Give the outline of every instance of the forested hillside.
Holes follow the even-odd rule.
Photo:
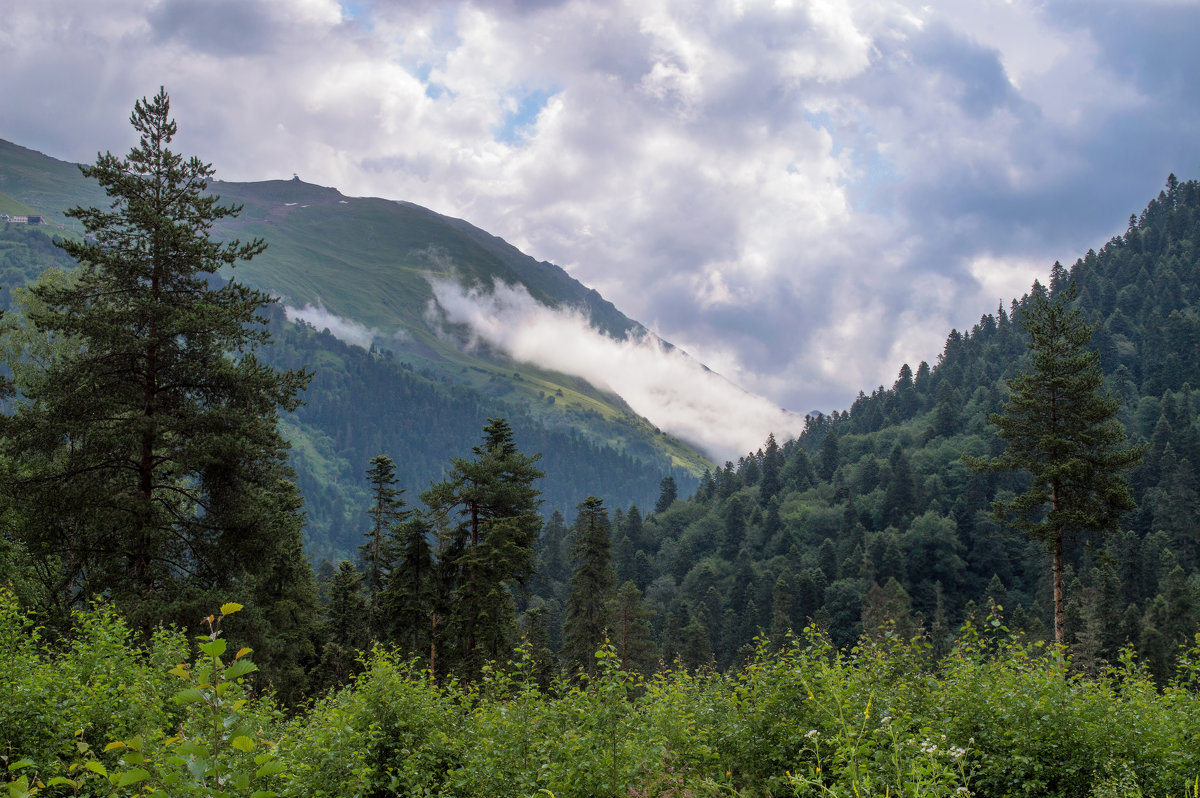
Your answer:
[[[386,349],[367,351],[274,313],[271,320],[272,344],[264,349],[264,360],[282,368],[308,367],[314,374],[301,408],[284,418],[284,430],[292,446],[292,458],[308,515],[306,536],[311,553],[334,560],[353,555],[366,529],[366,511],[369,500],[364,472],[371,457],[383,453],[396,460],[398,484],[408,491],[407,500],[416,504],[416,494],[440,478],[451,457],[467,455],[489,417],[504,417],[512,423],[521,450],[542,454],[541,466],[547,475],[537,483],[543,494],[543,512],[567,511],[592,493],[600,491],[642,504],[653,499],[664,473],[690,487],[697,481],[685,468],[662,466],[651,451],[621,451],[599,444],[570,427],[548,428],[521,407],[415,368]]]
[[[953,330],[935,367],[924,363],[831,416],[811,416],[800,439],[765,445],[690,484],[679,463],[664,469],[658,440],[629,452],[545,424],[497,383],[531,376],[444,357],[439,368],[291,322],[265,292],[221,277],[222,266],[259,257],[263,244],[211,237],[216,222],[238,214],[203,191],[212,167],[165,149],[175,132],[165,91],[137,103],[131,121],[143,136],[125,160],[106,153],[89,169],[113,201],[72,211],[89,233],[62,242],[78,269],[38,230],[0,226],[4,363],[0,388],[0,684],[0,758],[8,794],[387,795],[778,795],[1200,795],[1195,777],[1200,581],[1197,399],[1189,385],[1199,372],[1200,184],[1170,182],[1119,237],[962,333]],[[1078,378],[1053,399],[1090,415],[1065,462],[1077,472],[1032,506],[1056,518],[1062,484],[1086,497],[1100,489],[1113,519],[1132,504],[1116,471],[1130,462],[1133,505],[1111,534],[1068,538],[1065,652],[1051,645],[1048,539],[1028,539],[990,509],[1026,492],[1039,465],[1027,457],[1012,472],[988,470],[1012,439],[1011,410],[1036,375],[1063,384],[1064,361]],[[1072,345],[1045,359],[1046,319],[1062,319]],[[576,400],[558,418],[594,412],[589,386],[567,386]],[[1072,448],[1055,409],[1045,448]],[[1119,399],[1126,432],[1110,424],[1117,404],[1098,395],[1101,382]],[[482,372],[487,392],[454,377],[461,368]],[[1070,533],[1114,525],[1072,515]],[[1116,449],[1107,472],[1091,467]]]
[[[421,355],[382,348],[361,349],[302,322],[291,323],[277,306],[267,314],[274,342],[261,353],[268,363],[284,368],[308,368],[314,375],[301,409],[283,418],[283,431],[293,447],[292,459],[306,504],[306,546],[316,561],[353,556],[365,526],[367,497],[364,471],[370,458],[382,452],[396,459],[399,484],[413,496],[441,477],[450,457],[466,455],[489,416],[510,418],[523,449],[542,453],[547,477],[540,481],[545,511],[568,511],[593,492],[621,503],[653,501],[660,478],[669,474],[688,492],[695,486],[700,455],[634,415],[617,396],[605,395],[583,381],[518,364],[457,353],[443,344],[440,353],[426,343],[414,347]],[[404,318],[419,319],[425,306],[424,293],[405,306],[398,297],[424,278],[399,286],[378,262],[390,241],[404,259],[421,243],[439,247],[477,281],[493,277],[514,280],[526,272],[544,300],[588,306],[599,324],[619,336],[636,325],[552,264],[540,263],[471,226],[415,206],[375,200],[356,200],[356,212],[332,223],[318,216],[299,223],[300,213],[275,220],[282,233],[267,224],[268,209],[296,206],[290,198],[323,197],[338,211],[338,192],[292,181],[255,184],[220,184],[220,189],[261,215],[252,231],[275,234],[263,258],[267,264],[248,276],[269,288],[271,275],[287,275],[289,288],[349,284],[336,270],[306,277],[304,264],[317,262],[308,246],[332,247],[369,235],[354,226],[363,225],[388,240],[374,242],[363,257],[380,272],[358,273],[352,296],[363,301],[365,318],[378,325],[391,307],[393,327]],[[14,291],[34,281],[48,267],[68,272],[77,265],[54,244],[54,237],[79,238],[71,229],[0,223],[0,310],[11,309]],[[54,208],[71,201],[103,204],[75,167],[0,141],[0,170],[5,188]],[[246,235],[245,225],[235,224],[237,234]]]
[[[811,417],[801,438],[779,445],[769,439],[761,449],[704,477],[698,492],[646,517],[634,510],[613,512],[612,559],[619,585],[629,579],[642,593],[664,654],[696,666],[713,657],[721,668],[736,663],[759,631],[780,635],[814,620],[845,646],[889,620],[903,636],[923,629],[942,647],[965,618],[985,616],[995,604],[1011,627],[1043,639],[1050,635],[1049,556],[1044,545],[997,524],[990,511],[992,500],[1023,490],[1028,478],[1019,473],[971,473],[961,455],[997,455],[1004,447],[987,415],[1000,412],[1008,394],[1007,381],[1025,367],[1028,336],[1020,325],[1030,294],[983,317],[970,331],[952,331],[936,365],[902,366],[895,384],[862,394],[847,411]],[[1077,540],[1067,549],[1067,632],[1076,663],[1093,669],[1131,643],[1158,674],[1164,674],[1178,644],[1190,641],[1200,619],[1200,540],[1197,536],[1200,397],[1191,388],[1200,378],[1200,184],[1171,177],[1163,192],[1130,221],[1128,231],[1067,267],[1054,263],[1047,288],[1036,282],[1031,291],[1057,297],[1074,281],[1079,295],[1073,303],[1096,328],[1091,344],[1099,351],[1109,391],[1123,401],[1119,416],[1132,442],[1149,442],[1144,461],[1128,474],[1137,506],[1110,538]],[[540,601],[556,616],[569,598],[568,533],[552,521],[543,539]]]
[[[307,512],[306,541],[312,556],[335,560],[353,554],[366,525],[367,487],[363,474],[371,457],[384,452],[397,461],[399,483],[413,495],[441,477],[450,457],[467,453],[488,417],[501,416],[511,419],[523,450],[542,453],[547,475],[540,483],[547,513],[557,510],[567,512],[591,493],[601,492],[620,501],[646,503],[656,497],[659,480],[668,473],[689,491],[697,479],[685,468],[662,465],[659,454],[648,447],[616,450],[564,425],[552,430],[522,406],[425,370],[418,371],[388,350],[363,350],[303,323],[288,322],[278,307],[269,313],[273,343],[262,351],[265,361],[283,368],[308,368],[314,375],[301,408],[283,419]],[[12,292],[35,279],[48,267],[69,270],[75,266],[42,229],[0,222],[0,311],[12,305]],[[629,429],[631,443],[638,439],[642,431]],[[578,411],[581,430],[588,410]]]

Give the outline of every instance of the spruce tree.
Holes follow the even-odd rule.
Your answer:
[[[370,529],[366,534],[367,541],[359,547],[364,570],[368,624],[372,639],[379,642],[387,636],[383,594],[385,583],[400,554],[398,549],[406,544],[397,538],[402,535],[401,526],[411,515],[400,495],[404,492],[396,488],[395,465],[391,458],[381,454],[371,459],[367,474],[373,502],[368,512],[370,519]]]
[[[511,427],[503,418],[492,418],[484,428],[483,444],[473,447],[474,459],[454,458],[450,476],[421,495],[438,539],[436,586],[431,666],[436,667],[438,661],[468,677],[478,676],[484,662],[506,656],[514,635],[515,614],[511,587],[529,578],[534,570],[534,546],[543,522],[537,512],[540,493],[533,483],[545,474],[535,466],[540,455],[526,456],[516,448]]]
[[[774,437],[773,433],[769,433],[764,452],[761,470],[759,501],[760,506],[766,508],[782,487],[782,473],[784,465],[784,456]]]
[[[592,674],[595,666],[594,654],[602,646],[611,626],[610,604],[615,596],[615,576],[612,566],[608,515],[601,499],[591,496],[579,504],[574,530],[572,553],[575,569],[571,578],[564,625],[564,642],[562,654],[570,669]]]
[[[387,638],[405,650],[421,656],[429,655],[434,611],[435,575],[433,555],[429,540],[433,530],[423,518],[410,518],[398,528],[398,551],[395,565],[384,578],[381,595],[381,607],[386,616],[388,631]]]
[[[364,596],[362,575],[350,561],[342,560],[328,584],[328,602],[324,609],[323,640],[320,665],[316,676],[317,686],[321,688],[340,687],[361,669],[359,662],[360,654],[370,643],[366,600]]]
[[[831,481],[840,464],[840,456],[838,438],[836,432],[830,430],[825,436],[822,442],[818,459],[817,473],[823,481]]]
[[[662,478],[660,482],[660,493],[655,505],[654,513],[661,513],[666,512],[677,499],[677,484],[675,479],[669,475]]]
[[[282,650],[255,658],[280,662],[299,655],[296,632],[315,623],[315,585],[300,543],[301,504],[278,425],[280,409],[292,411],[309,377],[302,371],[278,371],[258,361],[254,351],[269,339],[260,312],[274,300],[234,281],[222,283],[216,272],[263,252],[261,240],[217,242],[214,226],[241,210],[205,193],[213,169],[196,157],[185,158],[167,148],[177,130],[164,90],[136,103],[130,120],[141,140],[124,159],[106,152],[82,172],[99,183],[112,201],[106,208],[74,208],[66,214],[83,222],[88,238],[58,242],[80,265],[68,278],[35,284],[26,323],[60,345],[42,371],[23,384],[3,447],[17,467],[0,488],[22,511],[15,535],[37,561],[56,617],[96,594],[109,595],[136,626],[146,631],[165,621],[193,625],[220,602],[236,598],[261,613],[252,632]]]
[[[659,659],[659,650],[654,641],[649,621],[653,614],[643,603],[641,592],[632,581],[626,581],[620,588],[612,603],[611,618],[612,629],[611,636],[623,671],[647,674],[654,673]]]
[[[1008,448],[996,458],[965,458],[975,470],[1022,470],[1032,478],[1029,488],[1011,500],[998,500],[993,506],[993,517],[1044,542],[1052,556],[1055,643],[1061,647],[1066,645],[1063,590],[1064,546],[1069,536],[1116,531],[1121,517],[1135,506],[1122,472],[1141,460],[1143,447],[1128,446],[1124,428],[1115,416],[1121,402],[1105,393],[1098,354],[1087,349],[1094,328],[1083,321],[1079,310],[1067,307],[1075,296],[1074,286],[1054,301],[1037,289],[1021,315],[1021,323],[1030,335],[1028,367],[1009,383],[1011,394],[1001,413],[988,416]]]

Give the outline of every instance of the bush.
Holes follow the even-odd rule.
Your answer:
[[[252,796],[536,796],[870,796],[1058,796],[1065,798],[1182,794],[1200,798],[1200,643],[1182,658],[1176,680],[1161,689],[1128,652],[1117,667],[1095,678],[1075,674],[1058,654],[989,625],[986,637],[968,624],[950,655],[938,662],[924,639],[905,641],[886,634],[841,651],[813,628],[777,649],[763,640],[752,663],[734,673],[674,671],[646,679],[620,670],[611,647],[598,651],[596,675],[539,686],[535,663],[526,648],[504,667],[490,666],[473,686],[441,681],[391,651],[374,651],[355,680],[285,722],[269,697],[251,697],[242,681],[254,671],[245,649],[229,655],[219,634],[220,619],[241,608],[231,603],[212,619],[193,666],[179,664],[186,641],[176,632],[161,632],[143,648],[111,609],[98,605],[79,613],[70,639],[49,645],[7,592],[0,596],[0,735],[10,797],[38,794]]]

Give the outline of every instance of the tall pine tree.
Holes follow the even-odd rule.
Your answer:
[[[359,547],[364,570],[368,624],[372,640],[379,641],[386,637],[388,621],[384,609],[383,593],[387,579],[401,553],[397,550],[404,545],[398,538],[402,535],[401,526],[411,515],[400,495],[404,492],[396,488],[395,465],[391,458],[381,454],[372,458],[367,473],[372,499],[368,514],[371,520],[365,543]]]
[[[290,679],[296,671],[286,663],[308,648],[300,642],[315,620],[315,585],[299,539],[304,518],[278,425],[279,409],[294,410],[308,378],[302,371],[277,371],[256,359],[255,350],[269,339],[259,312],[274,300],[234,281],[221,284],[216,272],[262,253],[263,242],[215,241],[214,224],[240,211],[205,193],[213,169],[196,157],[187,158],[168,149],[176,130],[165,90],[136,103],[130,120],[141,140],[124,159],[106,152],[82,172],[99,183],[112,201],[107,208],[74,208],[67,214],[81,221],[89,237],[59,243],[81,266],[66,279],[35,284],[26,322],[43,336],[63,344],[38,376],[25,382],[5,440],[6,453],[17,466],[0,487],[22,512],[17,536],[39,564],[54,618],[96,594],[109,595],[136,626],[146,631],[165,621],[193,625],[222,601],[237,597],[259,614],[248,633],[278,651],[260,651],[262,662],[274,661]]]
[[[570,582],[570,594],[567,602],[564,632],[563,656],[571,670],[593,674],[595,666],[594,654],[603,644],[611,624],[611,603],[615,596],[616,580],[611,561],[610,525],[607,512],[601,499],[590,496],[578,505],[578,515],[575,523],[572,553],[575,569]]]
[[[431,665],[441,662],[469,678],[478,675],[484,662],[506,656],[514,634],[514,607],[511,586],[528,578],[534,571],[534,545],[543,522],[537,512],[540,493],[533,485],[544,473],[535,466],[540,455],[526,456],[516,448],[511,427],[503,418],[491,418],[484,428],[483,444],[473,447],[474,459],[454,458],[450,476],[421,495],[439,540],[434,647],[431,651]]]
[[[1012,500],[995,502],[994,517],[1046,544],[1052,556],[1055,643],[1061,647],[1066,645],[1063,588],[1065,543],[1069,535],[1115,531],[1122,516],[1136,506],[1122,472],[1141,460],[1143,448],[1128,446],[1124,428],[1115,416],[1121,402],[1105,393],[1098,353],[1086,349],[1094,328],[1085,323],[1079,310],[1067,308],[1076,295],[1073,285],[1054,301],[1036,289],[1020,320],[1030,336],[1028,368],[1008,383],[1012,393],[1002,412],[988,416],[1007,445],[1006,452],[992,459],[967,458],[968,464],[978,470],[1023,470],[1031,476],[1030,487]]]

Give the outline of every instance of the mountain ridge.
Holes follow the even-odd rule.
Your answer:
[[[225,202],[244,205],[241,215],[214,232],[221,237],[265,238],[267,252],[231,272],[242,282],[282,298],[288,307],[318,306],[376,332],[361,350],[334,345],[317,324],[295,329],[271,356],[309,366],[314,361],[346,383],[317,379],[306,395],[307,406],[286,422],[309,508],[312,535],[322,556],[342,556],[352,550],[364,500],[358,486],[368,459],[381,452],[410,464],[401,468],[402,486],[414,494],[439,478],[450,457],[466,455],[489,415],[513,418],[521,445],[544,447],[548,476],[543,482],[547,508],[568,512],[589,494],[605,495],[618,504],[653,502],[661,477],[672,476],[687,490],[712,463],[696,449],[654,427],[611,390],[577,377],[522,363],[486,346],[465,347],[465,331],[432,327],[427,317],[433,294],[429,274],[441,274],[481,288],[502,280],[521,285],[546,306],[580,309],[600,328],[617,335],[640,334],[645,329],[558,267],[534,259],[473,225],[412,204],[377,198],[355,198],[296,179],[240,183],[214,180],[210,190]],[[0,193],[47,216],[50,224],[40,228],[6,224],[0,245],[0,307],[11,304],[10,290],[36,277],[45,266],[74,267],[48,241],[54,236],[79,236],[82,230],[62,213],[74,205],[104,206],[104,194],[73,165],[8,142],[0,142]],[[387,395],[368,401],[362,392],[400,390],[409,403]],[[289,327],[278,312],[270,321],[277,338]],[[394,424],[386,416],[418,412],[426,415]],[[352,429],[358,423],[378,428],[363,435]],[[372,406],[374,415],[363,417],[363,406]]]

